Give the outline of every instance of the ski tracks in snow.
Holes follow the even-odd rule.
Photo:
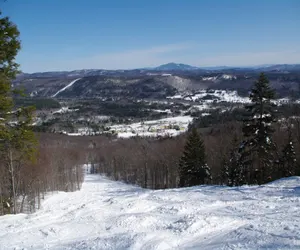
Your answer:
[[[239,249],[300,249],[300,194],[299,190],[300,178],[293,177],[264,186],[257,186],[233,188],[214,186],[204,186],[182,189],[160,190],[151,191],[117,182],[95,175],[87,175],[81,190],[73,193],[60,192],[46,199],[43,203],[42,209],[31,215],[7,215],[0,218],[0,249],[134,249]]]

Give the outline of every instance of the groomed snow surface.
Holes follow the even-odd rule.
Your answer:
[[[236,188],[213,186],[201,186],[190,188],[150,191],[118,182],[111,181],[98,175],[87,175],[80,191],[69,193],[62,192],[50,196],[42,203],[42,209],[33,214],[8,215],[0,217],[0,249],[138,249],[242,249],[300,249],[300,177],[293,177],[280,180],[265,186],[247,186]]]

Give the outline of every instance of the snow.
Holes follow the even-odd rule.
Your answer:
[[[166,129],[160,132],[153,132],[143,131],[135,133],[131,132],[119,132],[117,136],[120,138],[128,138],[137,136],[144,137],[154,137],[163,136],[161,137],[169,136],[173,137],[178,135],[184,131],[178,131],[174,129]]]
[[[224,74],[220,77],[226,80],[238,79],[236,78],[238,77],[231,75]]]
[[[80,109],[69,109],[69,107],[62,107],[62,108],[52,113],[54,114],[58,113],[56,114],[61,114],[65,113],[78,111]]]
[[[237,91],[229,90],[216,89],[214,90],[204,89],[192,94],[187,92],[179,94],[177,94],[173,96],[168,96],[167,99],[173,99],[191,101],[196,102],[200,102],[204,104],[208,104],[224,102],[231,103],[251,103],[251,101],[249,97],[243,97],[238,95]],[[272,103],[279,106],[281,105],[290,103],[291,101],[288,97],[284,97],[286,98],[283,98],[271,100],[271,104]],[[237,78],[235,76],[227,75],[223,74],[222,78],[230,80]],[[203,80],[215,80],[215,78],[211,77],[204,77]],[[293,102],[296,103],[300,103],[300,99]],[[209,97],[211,98],[206,98]]]
[[[172,113],[170,109],[161,110],[159,109],[153,109],[153,111],[160,113],[166,113],[171,114]]]
[[[199,101],[202,103],[207,104],[224,102],[233,103],[249,103],[252,101],[247,97],[242,97],[238,95],[237,91],[223,90],[200,90],[202,91],[198,91],[196,94],[184,95],[186,96],[180,95],[176,95],[171,97],[167,97],[167,98],[172,99],[181,99],[189,101]],[[209,99],[202,99],[207,97],[207,96],[212,97]]]
[[[69,88],[76,82],[82,78],[77,78],[79,79],[76,79],[72,81],[66,86],[55,93],[52,97],[55,97],[59,94],[64,91],[68,88]]]
[[[136,136],[145,137],[169,136],[176,136],[188,130],[188,126],[192,121],[194,117],[188,116],[175,116],[177,117],[172,117],[156,120],[147,121],[143,122],[135,123],[128,125],[114,125],[110,127],[110,131],[116,131],[119,138],[127,138]],[[171,126],[178,126],[178,130]]]
[[[188,127],[194,118],[190,116],[176,116],[157,120],[153,120],[136,123],[128,124],[123,124],[113,125],[109,127],[109,131],[94,131],[92,128],[86,127],[77,128],[77,131],[70,133],[66,131],[62,130],[60,132],[67,135],[72,136],[76,136],[97,135],[105,133],[112,133],[116,135],[120,138],[128,138],[137,136],[144,137],[156,137],[160,136],[164,137],[169,136],[173,137],[178,135],[188,130]],[[67,112],[76,111],[76,109],[70,109],[66,108],[68,109],[59,110],[59,112]],[[58,114],[58,111],[54,112]],[[168,110],[163,111],[167,112]]]
[[[252,117],[255,119],[259,119],[267,117],[271,117],[271,114],[265,114],[259,115],[261,114],[256,114]]]
[[[202,80],[205,81],[215,81],[219,78],[225,79],[226,80],[230,80],[237,79],[237,77],[233,75],[224,74],[222,75],[218,77],[219,76],[214,76],[202,77]]]
[[[146,75],[153,76],[157,76],[161,74],[156,73],[146,73]]]
[[[101,133],[98,131],[95,132],[92,128],[86,127],[82,127],[77,129],[77,132],[69,133],[63,130],[61,132],[64,134],[71,136],[84,136],[97,135]]]
[[[210,110],[216,108],[216,105],[215,107],[211,106],[210,106],[207,104],[203,104],[201,105],[193,105],[189,110],[189,111],[193,109],[196,109],[200,111],[205,110]]]
[[[159,123],[172,122],[177,123],[175,122],[182,123],[190,123],[193,119],[193,117],[189,116],[175,116],[177,117],[172,117],[156,120],[146,121],[145,124],[154,124]]]
[[[95,116],[95,120],[100,121],[105,121],[110,119],[111,117],[110,116],[100,115],[99,116]],[[86,118],[83,118],[84,121]]]
[[[36,91],[34,91],[30,93],[30,97],[33,97],[37,95],[39,93]]]
[[[168,99],[182,99],[183,98],[182,95],[179,94],[177,95],[166,97]]]
[[[287,104],[292,101],[287,97],[283,98],[282,98],[275,100],[270,101],[277,105],[286,104]]]
[[[300,177],[285,178],[264,186],[246,186],[233,188],[217,186],[200,186],[189,188],[162,190],[148,190],[118,182],[111,181],[98,175],[87,175],[80,191],[67,193],[60,192],[47,198],[42,203],[42,209],[33,214],[8,215],[0,217],[0,249],[55,249],[59,250],[70,249],[144,249],[148,250],[157,249],[268,249],[300,249]]]
[[[217,80],[217,76],[213,76],[215,77],[202,77],[202,80],[205,81],[213,81]]]

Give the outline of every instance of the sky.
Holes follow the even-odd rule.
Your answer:
[[[18,27],[22,44],[22,49],[16,58],[23,72],[57,71],[83,69],[127,69],[157,66],[169,62],[183,63],[201,67],[214,66],[249,66],[267,64],[300,63],[300,0],[123,0],[0,0],[0,7],[3,16],[8,16]]]

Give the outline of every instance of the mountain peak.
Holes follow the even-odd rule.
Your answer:
[[[173,62],[165,64],[159,66],[153,69],[156,70],[194,70],[198,69],[197,67],[185,64],[180,63],[176,63]]]

